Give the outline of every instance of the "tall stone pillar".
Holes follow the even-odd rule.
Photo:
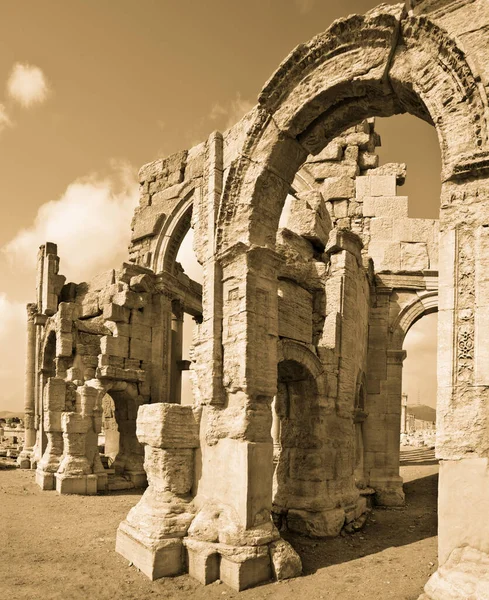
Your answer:
[[[20,468],[30,468],[36,439],[35,416],[36,412],[35,407],[35,389],[36,367],[36,327],[34,321],[34,317],[37,310],[37,305],[33,303],[27,305],[27,346],[26,353],[25,384],[24,391],[25,395],[24,406],[24,422],[25,432],[24,447],[18,458],[17,462]]]
[[[406,356],[406,350],[387,350],[387,373],[385,401],[385,411],[383,426],[383,455],[382,460],[378,462],[379,466],[370,472],[370,485],[376,490],[375,499],[378,504],[385,506],[398,506],[404,504],[403,481],[399,474],[400,458],[401,405],[402,389],[402,372],[403,362]]]
[[[407,434],[408,432],[407,421],[407,394],[402,394],[401,407],[401,434]]]
[[[368,483],[375,491],[375,500],[380,506],[404,506],[403,481],[399,474],[402,380],[402,365],[406,355],[405,350],[389,347],[388,319],[391,288],[381,288],[376,291],[375,305],[371,310],[369,329],[368,372],[368,389],[367,410],[369,415],[363,425],[365,453],[365,473],[368,478]]]
[[[182,383],[181,366],[183,347],[183,333],[184,311],[179,301],[172,301],[172,308],[171,333],[171,385],[170,402],[177,404],[181,404],[181,393]]]
[[[438,505],[438,568],[425,587],[427,597],[431,599],[450,597],[459,600],[470,597],[482,598],[487,596],[487,571],[489,563],[489,523],[485,516],[489,511],[489,232],[489,179],[480,178],[464,181],[463,185],[452,182],[444,184],[442,194],[440,249],[438,333],[438,380],[436,454],[440,461]]]
[[[273,475],[273,444],[271,435],[272,419],[271,402],[277,391],[278,289],[276,276],[279,258],[273,251],[263,248],[249,248],[239,243],[221,258],[223,291],[223,363],[224,383],[227,399],[225,407],[209,405],[203,407],[201,426],[201,473],[196,501],[199,510],[184,542],[189,551],[189,573],[201,582],[209,583],[218,577],[235,589],[240,590],[270,579],[272,574],[270,547],[280,538],[271,518]],[[300,572],[300,560],[296,557],[297,573]]]

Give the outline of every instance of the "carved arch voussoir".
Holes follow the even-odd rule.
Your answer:
[[[434,290],[418,294],[414,297],[412,301],[403,307],[389,328],[391,336],[393,348],[401,349],[405,336],[414,323],[424,316],[438,311],[438,291]]]

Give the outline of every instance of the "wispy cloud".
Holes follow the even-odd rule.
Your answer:
[[[23,389],[25,358],[26,309],[24,304],[9,299],[4,293],[0,293],[0,309],[2,316],[0,324],[0,382],[2,393],[0,400],[0,410],[8,410],[21,411],[23,404]]]
[[[88,279],[108,268],[114,267],[127,258],[127,248],[130,236],[130,224],[133,212],[138,200],[138,185],[132,168],[124,163],[118,163],[111,176],[103,177],[93,175],[79,179],[70,184],[60,198],[43,204],[39,209],[34,222],[31,226],[20,231],[2,250],[4,257],[12,264],[34,269],[38,246],[48,241],[57,243],[60,257],[60,272],[70,280],[78,282]]]
[[[0,133],[5,129],[8,127],[12,126],[12,122],[8,114],[4,105],[0,103]]]
[[[301,14],[305,14],[309,12],[313,9],[316,0],[294,0],[294,2],[296,6]]]
[[[248,112],[254,107],[253,103],[247,100],[242,98],[240,93],[238,92],[233,100],[229,103],[225,105],[218,103],[213,105],[209,114],[209,119],[220,125],[223,129],[227,129],[231,127],[236,123]]]
[[[7,91],[10,97],[21,104],[23,107],[28,108],[35,104],[39,104],[45,101],[49,93],[48,85],[43,72],[39,67],[28,64],[16,63],[13,67],[9,78],[7,82]]]

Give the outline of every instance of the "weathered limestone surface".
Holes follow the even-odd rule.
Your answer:
[[[488,499],[489,290],[488,286],[489,218],[488,45],[489,9],[486,0],[413,0],[338,20],[328,30],[294,49],[264,86],[256,106],[226,133],[215,132],[202,144],[148,164],[140,170],[140,202],[133,219],[129,262],[85,283],[64,283],[55,244],[47,243],[39,249],[36,303],[29,308],[26,378],[26,448],[19,463],[34,467],[39,485],[63,493],[94,493],[122,485],[150,486],[117,531],[117,550],[153,579],[185,570],[206,585],[219,578],[238,590],[301,573],[300,559],[279,536],[284,528],[310,536],[331,536],[358,527],[370,501],[391,507],[404,504],[399,468],[403,343],[406,332],[423,315],[439,310],[437,455],[440,459],[439,569],[426,586],[427,599],[486,599],[489,526],[481,517]],[[396,194],[407,176],[404,164],[379,165],[374,116],[387,116],[408,112],[436,126],[442,158],[441,221],[408,218],[408,198]],[[194,229],[194,251],[203,271],[203,285],[189,279],[175,258],[189,227]],[[196,319],[191,361],[184,360],[181,345],[184,313]],[[191,367],[194,406],[181,406],[182,370]],[[106,438],[110,469],[104,469],[97,447],[103,421],[114,436]]]

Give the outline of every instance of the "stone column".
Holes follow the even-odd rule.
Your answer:
[[[37,305],[33,303],[27,305],[27,338],[26,361],[25,384],[24,391],[25,395],[24,408],[24,416],[25,436],[23,449],[18,458],[17,463],[20,468],[30,468],[36,439],[35,416],[35,388],[36,366],[36,327],[34,321],[34,317],[37,310]]]
[[[407,394],[402,394],[401,401],[401,434],[405,434],[408,433],[407,420]]]
[[[171,389],[170,400],[172,403],[181,404],[181,388],[182,384],[181,369],[183,338],[183,333],[184,311],[179,301],[172,301],[172,308],[171,335]]]
[[[185,544],[189,551],[189,573],[201,582],[209,583],[218,577],[239,591],[270,579],[272,574],[270,545],[280,537],[271,520],[273,473],[273,444],[271,434],[272,421],[271,402],[277,391],[278,288],[276,274],[280,258],[273,251],[263,248],[250,248],[238,243],[221,260],[223,283],[223,362],[224,384],[227,400],[225,407],[208,405],[203,408],[201,427],[202,474],[199,479],[196,503],[200,509],[191,526]]]
[[[385,385],[385,413],[383,423],[383,456],[377,467],[370,472],[370,485],[376,490],[375,497],[376,503],[385,506],[400,506],[404,504],[403,481],[399,474],[400,462],[401,401],[402,395],[402,370],[403,362],[406,356],[406,350],[387,350],[387,377]]]
[[[145,459],[144,464],[148,480],[148,487],[139,502],[129,513],[125,521],[120,524],[117,534],[116,551],[124,556],[152,580],[165,576],[177,575],[185,570],[185,560],[182,541],[194,516],[194,508],[191,503],[190,492],[194,482],[195,468],[194,464],[195,448],[199,446],[198,424],[192,407],[173,404],[158,403],[149,405],[143,405],[139,408],[137,422],[137,433],[139,441],[145,445]]]
[[[486,595],[489,558],[489,523],[485,517],[489,510],[489,291],[489,179],[479,178],[460,183],[445,183],[442,192],[440,251],[438,332],[438,380],[436,454],[440,461],[438,507],[438,569],[424,589],[430,599],[450,597],[459,600],[470,597],[482,598]]]

